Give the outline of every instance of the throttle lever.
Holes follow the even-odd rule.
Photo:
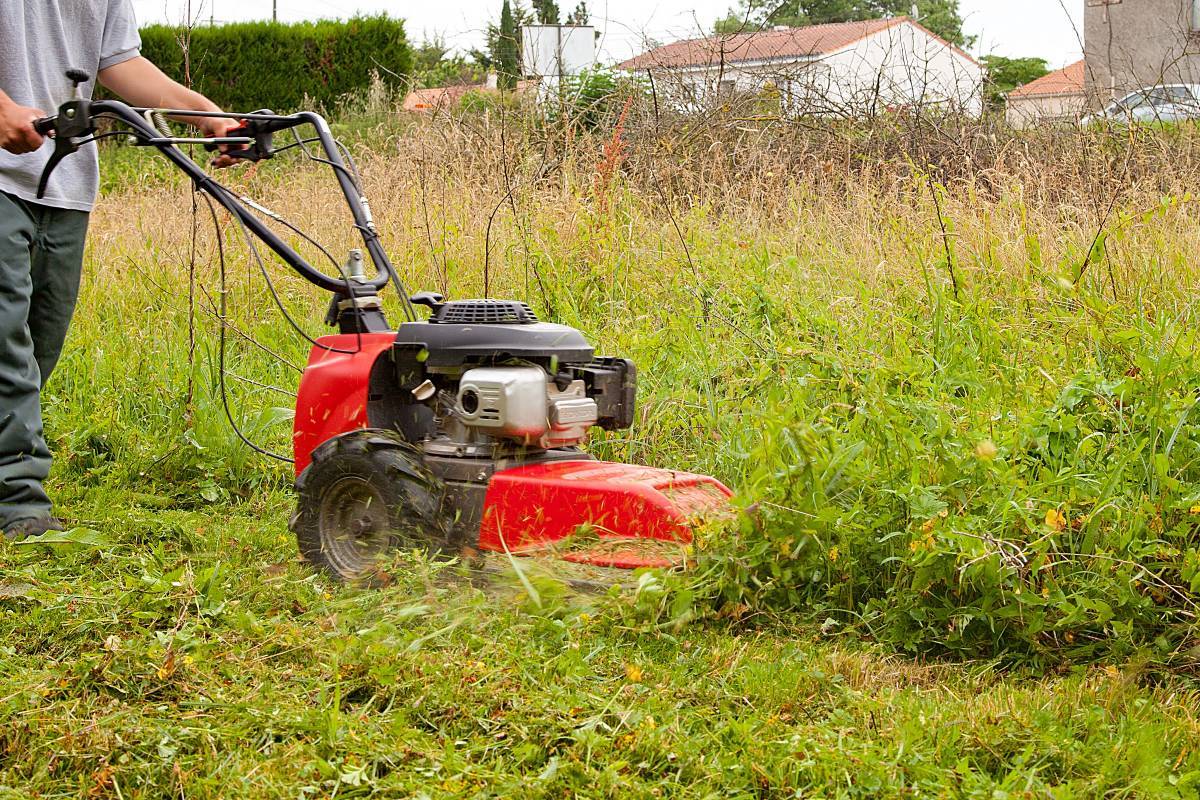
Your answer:
[[[43,137],[47,137],[55,131],[57,121],[55,117],[45,117],[34,120],[33,127],[36,132]]]
[[[236,128],[226,131],[225,137],[250,137],[254,140],[252,144],[240,149],[229,149],[222,153],[232,158],[256,162],[262,160],[272,158],[275,153],[273,145],[273,130],[263,121],[252,119],[244,121]],[[219,150],[218,144],[205,144],[204,149],[211,152]],[[259,115],[270,115],[275,113],[267,108],[252,113]]]

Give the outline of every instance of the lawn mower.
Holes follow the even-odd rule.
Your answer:
[[[72,69],[75,94],[52,116],[34,123],[41,134],[54,137],[54,150],[40,179],[39,198],[59,161],[88,143],[116,135],[131,137],[132,144],[156,148],[233,218],[253,249],[254,236],[301,276],[332,295],[325,321],[339,332],[314,339],[296,398],[293,441],[298,507],[291,524],[304,559],[345,581],[370,576],[380,558],[396,547],[420,547],[439,552],[543,553],[597,567],[631,568],[681,566],[696,523],[728,508],[731,491],[714,478],[679,471],[596,460],[582,449],[591,428],[626,430],[635,422],[636,369],[629,360],[598,356],[579,330],[540,320],[525,302],[496,299],[448,300],[433,291],[408,295],[383,246],[351,158],[316,113],[276,114],[268,111],[240,114],[138,108],[116,101],[83,99],[77,88],[90,76]],[[223,186],[179,148],[188,143],[254,162],[297,147],[333,171],[362,241],[334,276],[315,268],[268,226],[275,221],[305,235],[271,211]],[[192,138],[173,136],[164,116],[233,118],[240,123],[224,137]],[[397,328],[388,324],[378,295],[390,281],[397,287],[404,320]],[[287,130],[293,141],[277,147],[275,136]],[[296,131],[304,126],[315,132],[306,139]],[[368,277],[363,250],[375,268]]]

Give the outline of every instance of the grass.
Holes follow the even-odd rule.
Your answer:
[[[282,531],[290,499],[279,492],[222,512],[165,510],[135,494],[108,494],[99,508],[83,492],[69,497],[71,507],[103,519],[108,542],[71,551],[13,547],[4,553],[4,796],[238,797],[426,796],[630,797],[905,796],[1017,797],[1190,796],[1184,775],[1196,768],[1197,694],[1186,686],[1143,686],[1137,667],[1082,669],[1039,679],[1007,677],[985,664],[960,666],[912,663],[872,648],[830,641],[812,627],[776,624],[757,631],[711,626],[658,635],[628,629],[586,601],[552,614],[534,614],[520,592],[501,583],[483,591],[421,561],[400,561],[397,584],[375,592],[334,587],[297,564]]]
[[[288,467],[250,456],[229,430],[215,385],[217,272],[213,235],[202,223],[194,242],[188,187],[123,153],[106,161],[106,194],[93,220],[84,293],[65,359],[46,396],[48,434],[58,458],[51,487],[63,514],[81,526],[71,542],[0,547],[0,797],[1032,797],[1193,797],[1200,783],[1195,646],[1184,601],[1126,598],[1167,649],[1116,629],[1133,617],[1073,623],[1022,639],[1011,620],[1004,638],[933,641],[932,633],[977,601],[997,609],[1029,600],[1004,570],[916,587],[906,574],[962,576],[966,534],[980,529],[1032,548],[1047,509],[1098,514],[1097,537],[1147,545],[1134,566],[1164,576],[1190,600],[1177,563],[1195,543],[1187,506],[1195,454],[1185,433],[1165,463],[1150,454],[1180,422],[1196,373],[1189,337],[1197,246],[1188,162],[1135,179],[1063,157],[954,179],[878,159],[861,168],[797,145],[630,125],[627,142],[539,139],[490,116],[406,131],[354,126],[362,170],[384,238],[414,287],[527,298],[543,316],[580,327],[603,350],[639,364],[642,407],[634,430],[593,443],[599,455],[711,472],[760,502],[762,524],[699,555],[711,585],[696,585],[695,620],[645,613],[684,591],[652,579],[610,596],[558,596],[549,582],[539,607],[511,580],[476,581],[454,568],[398,554],[393,586],[373,591],[334,585],[297,562],[286,524],[292,505]],[[295,372],[265,351],[302,365],[307,346],[280,323],[255,270],[227,224],[229,321],[263,347],[230,336],[230,389],[236,415],[258,442],[286,450]],[[353,240],[323,174],[278,163],[225,178],[344,252]],[[1107,431],[1080,406],[1068,410],[1087,430],[1066,440],[1062,396],[1082,374],[1123,375],[1134,368],[1156,405],[1112,389],[1126,425]],[[325,299],[275,268],[280,296],[314,334]],[[1102,591],[1064,580],[1048,614]],[[1099,579],[1094,560],[1108,550],[1055,567]],[[925,627],[902,628],[869,601],[889,603]],[[1053,531],[1057,559],[1087,527]],[[1022,439],[1031,432],[1068,446],[1052,453]],[[892,545],[925,563],[884,560]],[[1068,633],[1094,647],[1083,653],[1065,645]],[[1035,524],[1017,525],[1008,498]],[[1106,506],[1094,501],[1115,473]]]

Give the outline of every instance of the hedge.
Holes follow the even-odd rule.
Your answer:
[[[328,108],[348,93],[368,87],[375,73],[388,84],[402,85],[411,71],[412,59],[402,21],[384,16],[356,17],[346,21],[324,21],[295,23],[251,22],[192,28],[190,40],[190,85],[229,111],[249,111],[267,107],[284,113],[305,108]],[[142,54],[179,82],[188,83],[184,68],[183,30],[174,26],[154,25],[142,29]]]

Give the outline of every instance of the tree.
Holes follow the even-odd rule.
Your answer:
[[[586,4],[586,0],[580,0],[575,8],[567,18],[566,25],[586,26],[590,24],[590,15]]]
[[[555,0],[532,0],[532,4],[538,23],[546,25],[555,25],[559,24],[559,9]]]
[[[964,34],[962,29],[963,21],[958,0],[891,0],[742,0],[741,9],[731,11],[716,23],[715,28],[718,34],[757,30],[777,25],[801,27],[808,25],[864,20],[911,14],[915,5],[918,22],[936,34],[960,47],[969,47],[975,39]]]
[[[508,90],[515,88],[519,71],[519,49],[517,24],[509,0],[503,0],[496,45],[494,53],[495,65],[498,76],[498,84],[501,89]]]
[[[1045,59],[1029,57],[1023,58],[1010,58],[990,54],[981,59],[986,71],[985,101],[990,109],[1000,109],[1004,102],[1004,95],[1018,87],[1044,76],[1049,72]]]
[[[443,38],[435,35],[412,49],[413,58],[412,75],[413,84],[418,87],[425,88],[471,84],[480,82],[483,78],[480,66],[471,64],[461,54],[450,55],[450,49]]]
[[[532,12],[523,7],[519,0],[504,0],[500,20],[489,22],[486,29],[486,43],[484,49],[473,49],[468,52],[470,57],[483,71],[495,70],[503,85],[505,73],[514,76],[512,82],[515,86],[515,77],[520,71],[521,29],[533,23],[535,18]],[[500,35],[506,9],[510,18],[510,26],[513,32],[505,36]],[[508,73],[503,70],[502,65],[507,65]]]

